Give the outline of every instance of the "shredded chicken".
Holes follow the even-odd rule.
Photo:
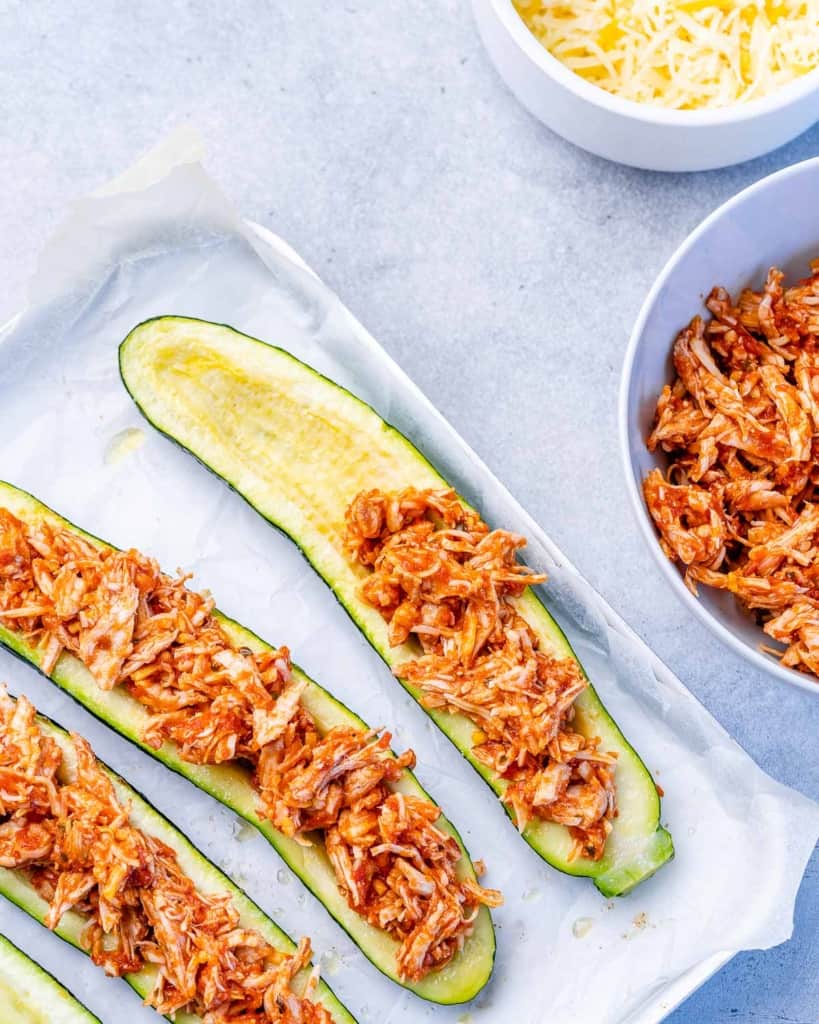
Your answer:
[[[762,647],[784,664],[812,675],[819,674],[819,475],[819,259],[811,265],[812,275],[790,288],[783,288],[783,273],[772,267],[762,292],[744,290],[735,304],[723,288],[714,288],[706,303],[713,319],[696,318],[677,336],[672,353],[677,377],[660,394],[648,448],[669,454],[668,471],[653,470],[644,481],[644,495],[667,557],[684,565],[686,583],[695,594],[699,583],[727,591],[754,614],[766,633],[784,647]]]
[[[251,768],[259,796],[259,812],[282,831],[306,845],[324,841],[340,888],[352,908],[398,941],[397,966],[402,979],[416,981],[454,957],[472,931],[480,905],[499,906],[501,894],[461,877],[462,855],[458,843],[435,825],[441,810],[422,798],[392,794],[404,770],[416,762],[411,750],[396,758],[389,749],[390,733],[337,726],[322,734],[302,699],[307,680],[293,674],[287,648],[257,652],[234,646],[214,612],[211,596],[188,589],[185,576],[174,579],[162,573],[156,562],[133,550],[121,552],[99,547],[71,532],[42,521],[31,525],[0,508],[0,621],[40,646],[44,671],[51,672],[63,650],[81,659],[104,690],[121,685],[151,713],[143,740],[157,750],[166,742],[175,743],[183,759],[203,765],[237,760]]]
[[[616,755],[600,750],[600,740],[573,730],[574,703],[588,683],[574,658],[557,658],[540,649],[538,637],[513,604],[528,586],[546,580],[517,561],[516,554],[525,544],[524,537],[502,530],[490,530],[477,514],[461,505],[454,491],[406,489],[400,492],[361,492],[346,510],[347,544],[351,557],[370,570],[361,588],[362,597],[387,620],[390,645],[399,647],[413,637],[421,646],[421,655],[396,666],[395,673],[421,691],[424,706],[464,714],[475,724],[473,754],[508,783],[502,798],[511,810],[521,832],[534,817],[568,826],[575,841],[574,854],[597,860],[602,856],[616,810],[614,778]]]
[[[293,978],[310,960],[310,942],[304,938],[293,955],[275,949],[258,932],[243,928],[229,894],[203,894],[182,871],[173,850],[130,822],[130,807],[123,803],[85,740],[73,733],[70,737],[77,764],[65,767],[61,747],[39,727],[32,704],[23,696],[14,702],[0,686],[0,866],[22,871],[49,905],[44,924],[53,930],[70,909],[87,918],[82,941],[94,961],[115,977],[154,965],[157,979],[144,1002],[167,1016],[181,1010],[197,1014],[212,1024],[240,1021],[256,1024],[331,1024],[331,1014],[311,999],[319,980],[313,970],[298,994],[292,986]]]

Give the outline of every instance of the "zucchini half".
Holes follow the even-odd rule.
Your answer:
[[[101,1024],[100,1020],[86,1008],[63,986],[49,973],[38,965],[4,936],[0,934],[0,1008],[3,1024]]]
[[[419,648],[413,642],[394,648],[389,647],[386,623],[378,612],[359,597],[359,587],[368,570],[349,561],[343,546],[345,508],[362,489],[440,488],[449,486],[418,449],[365,403],[289,353],[225,326],[189,318],[165,316],[139,324],[120,345],[120,373],[125,386],[147,420],[224,480],[273,525],[290,536],[390,668],[417,655]],[[660,824],[660,798],[650,774],[607,711],[591,685],[576,701],[575,727],[585,735],[602,737],[602,749],[618,752],[616,779],[619,811],[602,860],[572,859],[573,843],[567,828],[552,822],[532,821],[522,836],[540,856],[564,873],[591,877],[604,896],[623,895],[673,857],[672,837]],[[424,709],[499,796],[506,784],[471,755],[474,722],[459,713]],[[576,657],[562,631],[531,589],[518,602],[521,613],[540,638],[542,647],[560,657]],[[420,703],[420,692],[401,679],[408,692]]]
[[[274,948],[290,953],[296,948],[289,936],[283,931],[139,793],[104,764],[99,762],[113,784],[120,802],[130,805],[130,820],[132,825],[162,841],[175,852],[180,867],[200,891],[207,893],[229,893],[240,916],[240,926],[259,932]],[[22,871],[0,868],[0,893],[42,924],[48,911],[48,903],[41,898]],[[69,780],[74,776],[76,762],[74,747],[66,730],[43,715],[37,715],[37,721],[42,730],[58,744],[63,752],[63,761],[58,775]],[[314,999],[327,1009],[338,1024],[356,1024],[355,1019],[324,982],[320,980]],[[82,949],[81,937],[87,918],[73,910],[66,913],[55,930],[56,934],[78,949]],[[124,979],[143,999],[149,994],[154,984],[156,967],[148,965],[140,971],[124,975]],[[179,1012],[174,1017],[176,1024],[201,1024],[201,1018],[194,1014]],[[81,1020],[97,1020],[91,1014]],[[44,1016],[43,1020],[61,1020]],[[306,969],[302,981],[306,981]]]
[[[493,970],[495,950],[494,928],[487,907],[481,906],[473,931],[460,952],[448,965],[417,982],[405,983],[398,978],[395,966],[398,943],[384,931],[370,924],[347,904],[322,844],[303,846],[257,815],[258,794],[247,769],[238,764],[198,765],[182,759],[175,744],[166,742],[157,752],[141,740],[151,714],[121,686],[104,692],[80,660],[64,651],[49,678],[106,724],[206,792],[258,829],[369,959],[385,975],[422,998],[439,1004],[463,1003],[473,998],[485,986]],[[308,682],[301,699],[323,734],[337,724],[367,730],[366,723],[294,665],[294,674]],[[75,526],[26,492],[0,480],[0,504],[26,523],[46,521],[75,533],[101,548],[111,546]],[[0,646],[41,670],[42,652],[0,621]],[[216,611],[220,624],[236,647],[246,647],[255,652],[270,650],[270,646],[246,628]],[[457,839],[463,855],[456,868],[460,877],[476,877],[474,868],[457,830],[442,815],[436,824]],[[393,789],[432,800],[411,772],[405,771]]]

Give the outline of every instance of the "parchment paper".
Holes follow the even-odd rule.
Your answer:
[[[165,569],[193,569],[195,586],[211,588],[221,608],[271,641],[290,645],[296,661],[371,723],[392,727],[396,747],[416,749],[419,776],[461,831],[473,856],[487,860],[487,884],[503,889],[507,904],[495,914],[499,952],[493,980],[471,1006],[447,1008],[427,1005],[380,976],[283,865],[266,842],[193,786],[131,747],[30,669],[2,652],[0,671],[14,693],[26,692],[42,710],[89,737],[98,753],[152,800],[292,934],[310,934],[325,976],[362,1023],[411,1021],[588,1024],[662,1018],[673,981],[717,952],[775,945],[790,936],[795,893],[819,831],[819,807],[767,777],[668,671],[654,672],[652,656],[639,639],[607,626],[599,598],[571,568],[561,565],[557,550],[324,285],[242,222],[196,161],[196,144],[183,134],[157,150],[102,193],[81,201],[46,248],[30,289],[28,309],[7,333],[0,348],[0,476],[29,490],[80,525],[120,546],[134,546],[157,557]],[[664,789],[663,819],[674,835],[677,858],[627,898],[606,902],[589,881],[561,876],[521,842],[490,791],[398,685],[291,543],[274,532],[231,491],[142,420],[117,376],[117,344],[138,321],[169,312],[221,321],[285,347],[362,397],[416,442],[488,520],[529,535],[528,562],[548,570],[547,600],[607,705]],[[125,1024],[157,1020],[121,981],[111,980],[16,909],[0,902],[0,928],[72,987],[104,1020]]]

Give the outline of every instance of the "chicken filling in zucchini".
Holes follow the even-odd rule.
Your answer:
[[[251,767],[259,796],[258,812],[282,832],[308,845],[323,841],[343,894],[354,911],[398,940],[397,965],[401,980],[416,981],[451,960],[471,933],[480,905],[498,906],[501,895],[455,873],[462,853],[456,839],[435,826],[441,810],[430,801],[393,791],[390,785],[416,762],[412,750],[394,758],[389,748],[390,733],[337,726],[322,735],[301,699],[307,680],[292,674],[288,648],[257,653],[234,647],[214,614],[211,595],[188,589],[184,575],[174,579],[161,572],[156,562],[138,552],[99,548],[71,531],[40,522],[32,527],[0,508],[0,620],[40,645],[47,655],[41,670],[50,674],[63,650],[79,658],[104,690],[121,684],[152,716],[142,739],[157,750],[166,740],[176,744],[182,757],[195,764],[213,764],[237,760]]]
[[[275,949],[257,932],[241,927],[229,894],[202,894],[182,871],[173,849],[129,823],[130,808],[120,803],[111,780],[101,768],[87,742],[74,733],[71,738],[76,756],[76,774],[72,782],[61,781],[59,773],[63,758],[61,747],[39,728],[32,705],[23,695],[15,702],[0,687],[0,867],[22,870],[49,907],[44,923],[53,930],[70,909],[89,919],[82,938],[92,960],[112,976],[139,971],[149,963],[157,967],[156,981],[145,1002],[164,1015],[187,1010],[214,1024],[240,1020],[257,1024],[332,1024],[330,1012],[310,1000],[319,978],[314,968],[301,995],[291,989],[292,978],[310,961],[310,942],[303,938],[293,955]]]
[[[574,701],[589,683],[574,658],[557,659],[538,649],[538,639],[512,603],[527,587],[546,580],[517,561],[517,551],[526,545],[523,537],[504,530],[490,530],[475,512],[463,507],[454,491],[406,489],[399,492],[366,491],[358,494],[346,511],[347,547],[352,558],[372,570],[361,587],[362,597],[388,621],[390,645],[399,646],[414,636],[422,648],[421,656],[396,666],[394,673],[421,691],[423,705],[467,715],[475,724],[472,753],[508,783],[502,799],[512,810],[521,832],[534,816],[568,826],[574,841],[574,855],[596,860],[602,857],[616,807],[614,776],[616,755],[600,749],[600,738],[584,736],[572,729]]]

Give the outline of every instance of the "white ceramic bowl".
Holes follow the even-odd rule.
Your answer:
[[[620,444],[629,492],[641,530],[665,577],[688,608],[721,639],[760,668],[819,697],[819,683],[760,652],[760,643],[774,644],[741,608],[730,594],[701,586],[698,599],[684,586],[682,573],[663,553],[643,499],[641,483],[651,469],[668,465],[662,453],[650,453],[644,444],[652,425],[657,398],[663,386],[674,378],[670,350],[678,332],[698,313],[709,316],[702,302],[714,285],[724,285],[734,297],[744,285],[760,286],[772,264],[785,270],[787,282],[809,274],[808,261],[819,256],[819,157],[790,167],[753,184],[717,209],[685,241],[664,268],[647,297],[630,338],[622,374],[619,415]]]
[[[472,0],[479,32],[494,64],[515,95],[531,113],[564,138],[597,155],[636,167],[665,171],[692,171],[723,167],[768,153],[801,133],[819,119],[819,68],[765,98],[721,109],[694,111],[674,111],[621,99],[585,81],[552,56],[532,35],[509,0]]]

